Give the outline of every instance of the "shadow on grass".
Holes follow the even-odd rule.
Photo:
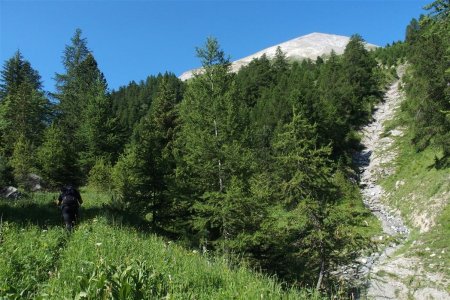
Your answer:
[[[30,199],[8,200],[0,199],[0,220],[3,222],[7,221],[19,224],[22,226],[35,225],[43,229],[58,226],[65,227],[60,208],[50,201],[43,203],[36,202]],[[165,230],[146,220],[138,214],[128,211],[116,210],[106,205],[101,206],[87,207],[80,207],[78,224],[80,224],[101,216],[105,217],[111,226],[123,226],[133,228],[142,232],[151,232],[169,238],[176,238],[174,234]]]
[[[0,199],[0,218],[4,221],[13,222],[22,225],[27,225],[32,224],[44,228],[55,226],[64,226],[64,222],[62,216],[60,208],[52,202],[44,203],[37,203],[31,200],[26,199],[10,201],[12,200],[4,200]],[[81,214],[80,223],[86,220],[93,218],[101,213],[101,208],[97,207],[90,207],[85,209],[81,208]]]
[[[108,205],[104,205],[101,210],[101,214],[107,219],[110,225],[115,226],[122,226],[132,228],[141,232],[152,233],[156,234],[161,237],[167,238],[173,240],[179,238],[178,234],[172,231],[167,230],[153,222],[147,220],[139,213],[128,210],[124,210],[116,209]],[[82,220],[84,215],[89,219],[93,217],[85,214],[93,213],[91,211],[87,211],[82,213]]]
[[[436,169],[438,170],[443,169],[450,168],[450,155],[445,155],[441,158],[437,158],[439,157],[435,156],[434,161],[434,163],[428,166],[427,169],[427,170]]]

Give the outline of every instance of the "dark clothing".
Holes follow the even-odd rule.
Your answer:
[[[69,231],[72,230],[78,218],[78,207],[68,206],[62,206],[61,211],[62,209],[62,214],[66,227]]]
[[[62,215],[65,223],[68,230],[72,230],[73,227],[76,222],[79,215],[78,211],[80,206],[83,202],[80,193],[74,188],[70,186],[63,188],[58,198],[58,203],[61,207]]]
[[[70,187],[66,187],[62,189],[61,193],[58,198],[58,205],[61,205],[66,206],[64,205],[73,206],[80,206],[83,202],[80,194],[79,191],[74,188]]]

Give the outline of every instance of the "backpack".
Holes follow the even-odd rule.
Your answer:
[[[64,194],[62,198],[62,205],[71,206],[79,206],[79,203],[74,190],[72,189],[74,188],[68,187],[64,192]]]

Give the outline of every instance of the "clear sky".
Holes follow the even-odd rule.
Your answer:
[[[313,32],[318,32],[350,36],[355,33],[360,33],[367,42],[383,46],[394,41],[403,40],[406,26],[412,18],[424,13],[422,7],[431,1],[403,0],[287,1],[268,0],[264,1],[249,0],[245,1],[202,1],[186,0],[175,1],[113,0],[79,1],[0,0],[0,60],[2,65],[18,48],[31,64],[41,74],[46,90],[54,91],[54,74],[63,72],[61,58],[65,45],[69,43],[76,28],[80,28],[109,84],[110,89],[115,89],[133,80],[138,81],[161,72],[169,71],[179,75],[183,72],[198,66],[199,62],[195,55],[195,47],[202,46],[208,36],[216,37],[224,50],[234,61],[270,46]]]

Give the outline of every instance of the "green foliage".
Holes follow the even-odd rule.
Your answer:
[[[39,294],[38,290],[48,279],[52,275],[54,265],[60,254],[61,247],[65,240],[65,235],[62,229],[58,228],[53,228],[49,230],[44,229],[31,225],[24,228],[16,224],[3,221],[0,225],[0,254],[0,267],[2,271],[0,274],[0,297],[7,299],[35,299]]]
[[[450,77],[450,59],[450,22],[448,16],[448,3],[444,1],[435,1],[427,7],[433,10],[430,16],[423,16],[420,21],[414,28],[414,34],[407,40],[410,48],[408,55],[408,60],[411,65],[406,81],[406,91],[408,99],[402,108],[408,112],[412,125],[411,129],[414,133],[412,140],[417,150],[421,151],[430,145],[443,150],[443,159],[445,160],[449,157],[450,149],[449,139],[450,121],[446,116],[446,112],[450,110],[450,88],[448,84]]]
[[[3,157],[0,153],[0,186],[5,186],[9,184],[12,180],[11,171],[7,161],[5,157]]]
[[[127,208],[143,213],[145,210],[145,195],[142,195],[142,191],[145,186],[145,181],[148,177],[145,173],[145,162],[138,155],[138,149],[134,146],[128,148],[115,165],[112,170],[112,175],[111,175],[115,193],[118,201],[122,202]],[[136,205],[141,203],[141,206]]]
[[[353,125],[359,125],[365,122],[369,119],[373,105],[379,95],[378,85],[376,79],[372,72],[376,66],[376,62],[370,55],[364,46],[364,41],[360,35],[354,35],[351,38],[344,51],[342,64],[344,80],[346,84],[344,88],[344,96],[346,100],[343,104],[345,109],[349,114],[349,122]]]
[[[92,73],[92,78],[82,78],[86,86],[84,94],[80,95],[86,103],[79,118],[80,124],[75,136],[79,140],[80,145],[83,150],[79,151],[80,159],[80,165],[85,173],[89,172],[98,157],[111,158],[115,156],[115,150],[117,147],[117,141],[114,133],[116,121],[112,116],[111,103],[110,99],[106,94],[106,82],[97,67],[97,63],[92,55],[88,54],[86,58],[79,66],[81,74],[87,74]]]
[[[97,159],[95,165],[91,169],[89,173],[88,181],[88,185],[93,188],[100,191],[110,191],[112,187],[111,176],[112,171],[112,167],[110,163],[102,158]]]
[[[245,129],[242,106],[238,99],[235,87],[232,83],[232,77],[228,72],[228,63],[218,45],[216,40],[208,39],[203,50],[198,50],[198,55],[202,58],[204,73],[197,75],[189,84],[179,110],[181,127],[176,141],[177,167],[177,184],[180,190],[186,190],[189,197],[188,201],[194,215],[191,223],[194,230],[199,236],[203,243],[215,242],[222,238],[226,240],[230,239],[240,227],[234,228],[234,223],[229,218],[237,219],[235,213],[238,200],[248,202],[246,195],[248,187],[247,183],[252,174],[253,164],[252,152],[241,144],[242,137]],[[250,203],[244,203],[239,206],[251,207]],[[248,207],[241,213],[248,214]]]
[[[77,29],[72,39],[72,44],[66,47],[63,59],[65,74],[57,74],[57,92],[56,97],[59,101],[58,107],[59,113],[56,123],[63,130],[65,137],[65,147],[71,149],[77,149],[76,163],[82,172],[77,174],[80,181],[85,181],[87,175],[96,162],[97,157],[114,161],[118,155],[120,139],[120,133],[117,128],[118,124],[113,114],[111,98],[107,94],[107,86],[105,78],[98,68],[97,62],[88,49],[86,39],[81,38],[81,30]]]
[[[351,172],[343,172],[351,167],[350,154],[358,144],[356,129],[370,119],[372,107],[379,98],[382,86],[391,71],[377,68],[376,59],[393,65],[404,49],[401,45],[371,55],[360,36],[353,36],[343,55],[291,63],[279,48],[273,61],[264,56],[255,60],[235,74],[230,72],[230,63],[216,39],[208,38],[204,46],[196,50],[203,67],[188,83],[183,83],[171,73],[160,74],[108,93],[106,81],[80,30],[76,30],[70,45],[66,46],[63,58],[64,74],[57,74],[57,112],[51,121],[45,113],[49,104],[38,87],[39,81],[31,69],[12,60],[4,74],[16,69],[26,81],[20,84],[12,83],[14,91],[0,99],[0,152],[20,183],[37,159],[37,168],[51,190],[69,182],[76,185],[87,183],[95,190],[110,192],[111,201],[106,206],[86,207],[87,220],[71,237],[57,265],[58,275],[29,293],[51,298],[152,298],[159,297],[192,298],[279,298],[278,285],[254,286],[241,277],[242,285],[223,275],[231,272],[226,264],[216,263],[226,273],[214,273],[194,254],[188,270],[170,262],[192,255],[179,249],[156,246],[160,241],[134,230],[111,228],[111,223],[136,224],[181,240],[188,245],[225,255],[232,260],[241,257],[252,265],[290,281],[331,289],[329,270],[353,257],[358,249],[367,245],[367,237],[377,226],[364,209],[356,186],[350,182]],[[9,218],[35,218],[28,210],[49,213],[37,205],[25,205],[21,208],[2,206]],[[90,193],[86,198],[103,202],[105,197]],[[13,107],[26,104],[34,109],[13,111]],[[107,210],[107,217],[92,218],[100,210]],[[166,256],[169,250],[180,251],[175,258]],[[198,265],[204,266],[208,272],[198,272]],[[9,169],[0,172],[8,177]]]
[[[13,169],[13,175],[16,183],[22,188],[28,189],[29,187],[26,185],[28,176],[34,168],[35,163],[33,160],[34,156],[32,154],[33,150],[32,146],[29,141],[25,139],[25,138],[22,134],[14,145],[12,156],[10,162],[10,164]]]
[[[79,181],[79,170],[77,164],[75,151],[67,141],[66,136],[62,128],[54,124],[48,127],[44,135],[44,139],[42,144],[37,151],[37,159],[40,171],[46,184],[50,188],[59,188],[63,185],[68,183],[77,184]]]
[[[2,71],[0,90],[0,154],[2,158],[2,170],[0,171],[2,178],[0,185],[10,183],[11,174],[18,185],[26,188],[26,178],[35,165],[34,160],[36,147],[41,143],[43,133],[50,114],[50,105],[48,99],[45,98],[44,93],[40,90],[41,86],[40,77],[37,71],[32,68],[29,62],[24,59],[19,51],[6,62]],[[12,167],[9,171],[7,166]]]
[[[36,217],[31,224],[24,226],[27,220],[25,215],[7,214],[0,225],[0,252],[5,255],[0,255],[0,297],[11,299],[38,299],[42,298],[59,299],[69,298],[78,299],[98,299],[103,297],[118,299],[149,299],[167,297],[175,299],[254,299],[258,298],[271,299],[321,299],[320,295],[309,290],[301,290],[284,287],[274,279],[250,270],[245,265],[236,265],[232,268],[226,258],[216,258],[190,250],[186,250],[171,242],[165,241],[152,234],[144,233],[132,228],[127,227],[102,215],[91,215],[90,211],[101,207],[100,195],[83,190],[82,195],[85,200],[86,208],[84,220],[70,236],[59,226],[50,226],[44,229],[32,223],[42,224],[47,215],[42,213],[51,195],[45,195],[34,200]],[[3,211],[15,210],[15,203],[0,202]]]
[[[0,87],[0,103],[9,94],[14,94],[17,90],[21,84],[27,82],[32,85],[32,90],[40,90],[42,86],[41,78],[37,70],[34,70],[31,66],[30,62],[24,59],[20,51],[18,50],[13,57],[6,61],[1,72]]]
[[[18,166],[18,159],[24,161],[23,151],[21,151],[22,158],[18,158],[19,153],[16,151],[15,163],[10,162],[17,143],[19,139],[27,140],[28,146],[27,155],[33,157],[35,148],[40,144],[44,130],[50,114],[50,104],[41,90],[41,86],[40,77],[37,71],[32,68],[29,62],[24,59],[19,51],[11,59],[7,60],[1,72],[0,89],[0,152],[4,159],[10,164],[14,164]],[[23,184],[23,177],[18,174],[25,170],[16,171],[16,178],[21,177],[19,184]],[[28,169],[33,167],[31,164]]]

